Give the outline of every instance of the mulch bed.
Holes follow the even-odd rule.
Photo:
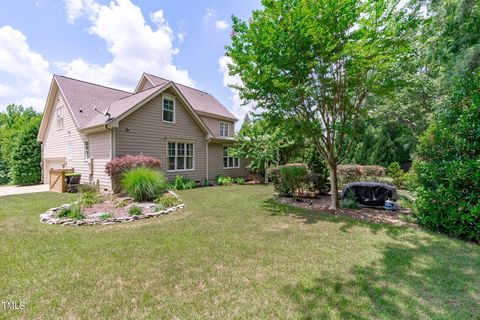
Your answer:
[[[110,213],[114,217],[122,217],[129,216],[128,211],[135,202],[130,198],[126,197],[122,197],[113,195],[114,196],[109,196],[110,199],[98,204],[94,204],[91,208],[82,207],[82,212],[85,216],[89,217],[95,214],[102,213]],[[126,201],[127,205],[123,207],[117,207],[116,204],[121,201]],[[138,203],[135,204],[138,205]]]
[[[386,210],[374,208],[346,209],[342,208],[335,211],[329,209],[331,201],[330,200],[330,195],[326,196],[322,196],[314,198],[306,197],[297,197],[293,198],[281,197],[277,198],[279,202],[301,208],[330,214],[336,216],[347,216],[355,219],[360,220],[378,223],[386,223],[401,226],[406,226],[419,227],[414,223],[405,221],[401,218],[411,214],[411,210],[404,208],[399,208],[395,211]]]

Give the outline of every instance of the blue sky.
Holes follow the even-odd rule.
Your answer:
[[[260,0],[225,1],[161,0],[157,1],[123,0],[108,1],[98,0],[27,0],[4,2],[0,11],[0,112],[11,102],[43,110],[52,74],[61,74],[132,91],[143,70],[210,92],[239,117],[244,115],[245,108],[240,107],[238,96],[225,84],[239,82],[238,78],[227,76],[225,67],[228,61],[224,56],[224,46],[230,43],[231,21],[232,14],[248,20],[252,10],[260,8]]]

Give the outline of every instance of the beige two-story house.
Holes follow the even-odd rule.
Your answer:
[[[242,177],[246,176],[245,160],[232,156],[229,149],[234,142],[234,125],[237,120],[233,114],[211,95],[205,92],[152,75],[144,73],[133,93],[57,75],[53,77],[44,112],[38,138],[42,145],[42,157],[43,181],[48,183],[50,169],[59,168],[71,168],[82,175],[81,183],[98,182],[103,189],[112,189],[112,184],[105,170],[106,163],[112,159],[124,155],[144,154],[161,159],[162,170],[168,179],[174,179],[178,174],[202,183],[206,180],[213,180],[220,175],[235,177]]]

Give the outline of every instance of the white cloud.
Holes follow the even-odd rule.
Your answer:
[[[177,34],[177,38],[179,43],[183,43],[187,34],[186,32],[178,32]]]
[[[27,43],[27,39],[23,33],[9,26],[4,26],[0,28],[0,61],[0,110],[3,110],[7,105],[12,103],[21,104],[27,107],[33,106],[36,110],[43,110],[44,105],[51,79],[51,75],[49,71],[49,62],[44,59],[40,54],[32,50]]]
[[[242,99],[240,98],[238,90],[230,87],[231,85],[242,86],[242,81],[238,75],[233,76],[229,74],[229,70],[228,65],[232,63],[231,57],[223,56],[218,59],[219,67],[218,71],[222,74],[223,78],[223,84],[230,89],[232,95],[230,99],[231,103],[230,109],[232,112],[239,120],[237,123],[237,129],[239,129],[244,120],[245,114],[249,112],[254,111],[254,105],[251,103],[244,105]]]
[[[213,24],[217,29],[222,30],[229,28],[229,23],[225,20],[219,19],[215,19],[217,18],[217,14],[216,10],[211,8],[207,8],[203,17],[203,21],[204,25],[209,25]]]
[[[203,20],[204,24],[209,24],[212,19],[216,17],[216,10],[211,8],[207,8],[205,13],[203,17]]]
[[[230,26],[228,22],[224,20],[217,20],[215,23],[216,28],[223,30],[227,29]]]
[[[95,64],[79,58],[69,62],[57,62],[56,65],[62,69],[68,76],[130,90],[134,87],[140,76],[144,71],[158,75],[187,85],[194,86],[194,81],[190,78],[187,70],[180,69],[173,64],[173,57],[178,53],[178,49],[173,46],[174,36],[173,32],[165,18],[162,10],[151,13],[150,18],[155,25],[153,29],[147,24],[141,10],[129,0],[115,0],[106,5],[101,5],[92,0],[65,0],[65,5],[68,22],[73,23],[78,19],[85,18],[92,23],[87,32],[102,39],[106,42],[108,49],[112,56],[112,60],[104,65]]]

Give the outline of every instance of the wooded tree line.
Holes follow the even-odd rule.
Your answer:
[[[233,17],[232,43],[227,49],[227,55],[232,58],[231,74],[241,77],[242,85],[236,87],[246,103],[253,103],[257,106],[256,115],[250,115],[239,133],[238,153],[245,156],[262,154],[251,163],[257,170],[269,164],[290,162],[289,153],[297,148],[311,149],[329,165],[332,184],[332,208],[337,208],[335,167],[340,163],[388,165],[395,161],[407,168],[413,163],[417,183],[415,189],[419,207],[419,222],[438,230],[469,239],[480,240],[480,156],[479,108],[480,50],[480,2],[470,0],[413,0],[409,1],[387,0],[263,0],[263,9],[255,11],[247,22]]]
[[[12,104],[7,106],[6,110],[0,113],[0,184],[13,183],[17,185],[28,185],[40,183],[41,178],[41,149],[40,145],[37,141],[37,135],[41,120],[41,114],[30,108],[25,108],[18,105]]]

